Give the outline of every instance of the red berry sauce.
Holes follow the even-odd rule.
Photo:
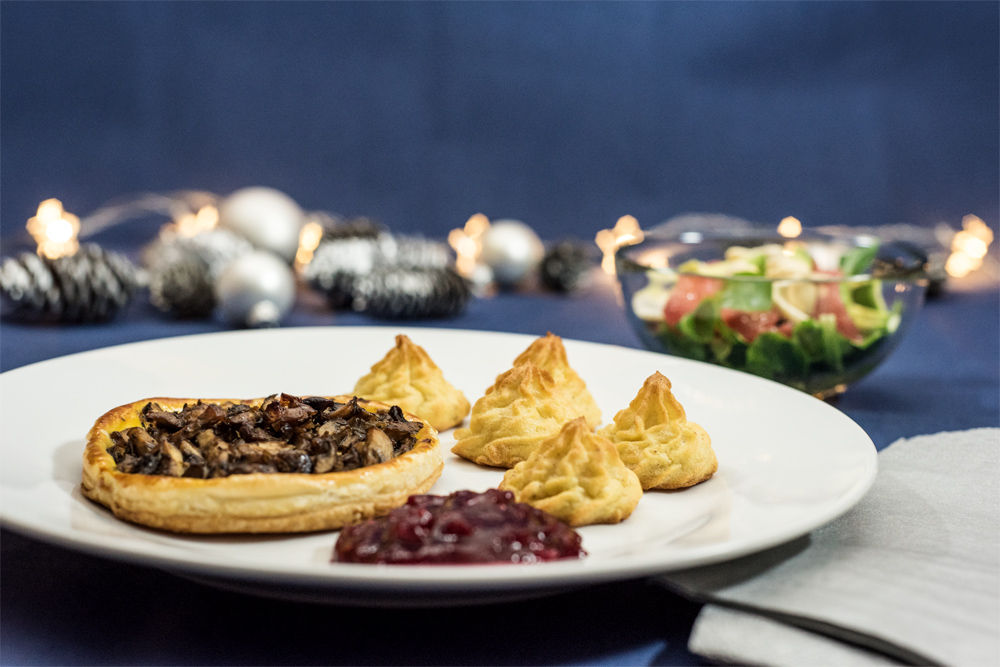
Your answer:
[[[414,495],[402,506],[391,511],[388,515],[343,528],[335,547],[334,560],[339,562],[405,564],[533,563],[558,559],[585,557],[579,534],[557,518],[527,504],[515,502],[512,492],[491,489],[483,493],[459,491],[448,496]]]

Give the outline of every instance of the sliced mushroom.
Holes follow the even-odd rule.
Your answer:
[[[132,427],[125,430],[125,435],[129,442],[130,449],[134,455],[141,458],[150,455],[159,451],[160,446],[146,430],[140,427]]]
[[[201,452],[190,442],[186,440],[182,440],[178,447],[183,456],[186,467],[183,476],[187,477],[202,478],[206,476],[207,470],[205,460]]]
[[[366,465],[372,465],[384,462],[390,460],[393,456],[393,444],[389,437],[379,428],[373,427],[368,429],[365,442],[366,460]]]
[[[121,431],[115,431],[110,434],[113,445],[106,450],[119,466],[128,452],[129,448],[128,441]]]
[[[161,450],[162,456],[158,468],[158,474],[170,476],[183,476],[185,469],[183,456],[179,448],[168,441],[161,442]]]
[[[307,397],[302,399],[304,403],[305,403],[317,411],[320,412],[330,409],[335,410],[345,404],[339,403],[332,399],[323,397]]]
[[[342,419],[332,419],[319,426],[316,431],[316,435],[321,436],[338,436],[345,428],[349,428],[347,422]]]
[[[291,449],[286,449],[276,454],[272,460],[272,462],[278,472],[285,472],[308,473],[312,471],[312,460],[304,452]]]
[[[177,413],[163,410],[158,404],[152,403],[148,403],[142,412],[142,418],[148,424],[158,429],[170,432],[176,431],[180,429],[184,426],[184,421]]]
[[[338,457],[335,451],[333,451],[327,454],[317,457],[312,469],[314,473],[320,474],[327,473],[334,469],[336,462],[337,464]]]
[[[210,471],[210,476],[214,477],[227,475],[229,463],[232,456],[230,444],[217,438],[212,443],[211,448],[203,448],[205,459]]]

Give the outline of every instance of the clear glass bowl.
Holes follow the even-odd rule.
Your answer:
[[[927,285],[924,256],[918,249],[901,244],[882,245],[874,236],[832,236],[806,232],[792,240],[768,232],[750,231],[730,234],[690,232],[670,237],[649,233],[641,243],[620,248],[616,254],[617,275],[630,322],[647,349],[724,366],[778,381],[822,398],[834,396],[877,367],[899,343],[922,306]]]

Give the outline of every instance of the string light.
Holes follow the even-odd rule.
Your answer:
[[[195,213],[186,213],[176,216],[173,222],[163,226],[163,232],[171,232],[183,237],[191,238],[198,234],[215,228],[219,221],[219,211],[214,205],[204,205]]]
[[[299,245],[295,257],[295,263],[298,268],[304,267],[312,260],[314,252],[319,245],[323,237],[324,231],[322,225],[315,221],[310,221],[302,226],[299,236]]]
[[[619,247],[638,243],[643,240],[644,235],[636,219],[630,215],[620,217],[613,228],[599,231],[594,240],[603,253],[602,267],[607,274],[615,275],[615,253]]]
[[[782,219],[778,226],[777,231],[782,237],[789,238],[797,238],[802,232],[802,227],[801,223],[796,217],[789,216]]]
[[[38,245],[37,251],[39,255],[52,259],[72,255],[79,249],[79,243],[77,238],[80,228],[80,222],[78,217],[65,211],[61,202],[53,198],[41,202],[36,215],[28,220],[26,228]]]
[[[980,218],[974,215],[965,215],[962,222],[963,229],[955,234],[951,243],[951,253],[945,264],[945,270],[951,277],[963,277],[981,267],[983,261],[993,240],[993,232]]]
[[[477,213],[469,218],[464,227],[451,230],[448,236],[448,243],[456,251],[456,269],[460,275],[469,278],[474,273],[477,261],[482,249],[482,236],[490,227],[489,219],[481,213]]]

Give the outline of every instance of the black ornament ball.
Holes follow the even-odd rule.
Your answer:
[[[469,283],[451,268],[401,268],[397,267],[371,273],[358,279],[355,285],[353,309],[380,319],[407,319],[440,318],[455,316],[464,310],[471,296]]]
[[[562,241],[547,250],[540,267],[541,280],[543,285],[548,288],[559,292],[566,293],[577,291],[588,285],[591,269],[595,263],[589,247],[580,242],[570,241]]]

